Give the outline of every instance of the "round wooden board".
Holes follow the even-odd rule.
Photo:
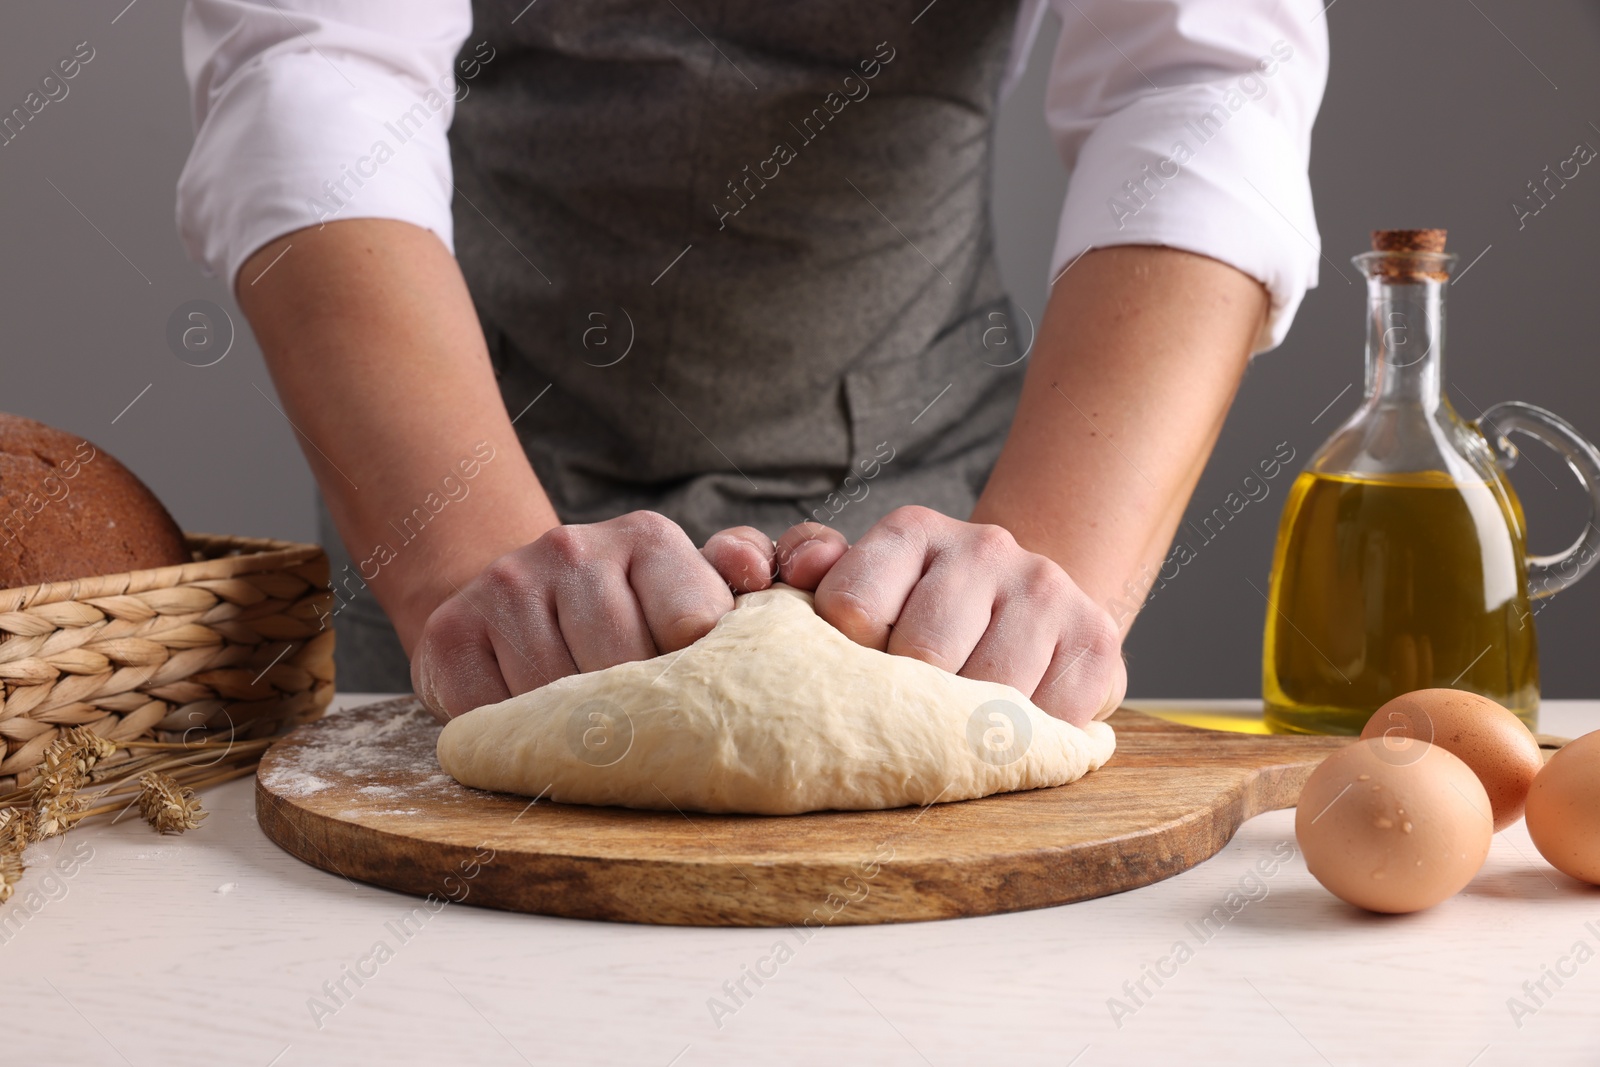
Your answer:
[[[461,787],[440,770],[434,753],[439,727],[414,698],[359,707],[300,727],[266,753],[257,780],[258,823],[270,839],[305,862],[339,875],[436,899],[559,916],[662,924],[751,926],[861,924],[971,916],[1057,905],[1147,885],[1185,870],[1219,851],[1247,817],[1294,803],[1310,769],[1349,738],[1244,735],[1201,730],[1121,709],[1110,720],[1118,735],[1117,753],[1105,767],[1068,786],[909,809],[767,817],[643,811],[558,804]]]

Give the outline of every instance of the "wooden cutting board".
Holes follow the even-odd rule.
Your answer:
[[[1247,818],[1292,804],[1313,767],[1350,738],[1247,735],[1195,729],[1124,709],[1114,714],[1117,753],[1105,767],[1068,786],[913,809],[774,817],[709,815],[564,805],[461,787],[439,769],[434,746],[440,728],[414,698],[356,708],[300,727],[266,753],[257,780],[258,823],[272,841],[307,863],[350,879],[446,901],[568,917],[663,924],[749,926],[863,924],[971,916],[1051,906],[1146,886],[1188,869],[1219,851]]]
[[[1311,768],[1350,737],[1251,736],[1182,726],[1123,708],[1113,715],[1118,749],[1109,764],[1071,785],[919,808],[783,816],[723,816],[564,805],[466,788],[441,772],[433,751],[439,727],[419,703],[409,697],[353,709],[300,727],[267,752],[255,783],[260,828],[288,853],[338,876],[446,901],[571,917],[695,926],[847,925],[952,918],[1066,904],[1167,879],[1217,853],[1251,815],[1293,805]]]

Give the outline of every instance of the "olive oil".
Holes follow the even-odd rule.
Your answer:
[[[1513,491],[1503,479],[1471,480],[1437,471],[1378,474],[1323,473],[1307,470],[1292,485],[1280,523],[1268,601],[1263,676],[1266,723],[1277,732],[1358,734],[1376,709],[1394,695],[1419,688],[1450,687],[1473,691],[1500,702],[1534,728],[1538,702],[1537,645],[1529,602],[1522,512]]]

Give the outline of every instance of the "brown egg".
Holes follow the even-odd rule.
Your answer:
[[[1493,836],[1492,808],[1485,790],[1469,766],[1445,749],[1406,737],[1381,737],[1358,741],[1328,757],[1310,776],[1300,796],[1296,816],[1296,836],[1310,872],[1330,891],[1347,902],[1376,912],[1405,913],[1429,908],[1455,894],[1471,880],[1486,859]]]
[[[1557,751],[1536,778],[1527,800],[1526,814],[1528,831],[1541,855],[1559,870],[1577,879],[1600,885],[1600,730],[1577,738]]]
[[[1497,833],[1514,823],[1522,815],[1528,791],[1543,764],[1541,751],[1533,734],[1516,715],[1488,697],[1456,689],[1436,688],[1419,690],[1397,696],[1378,709],[1361,733],[1363,739],[1384,736],[1411,737],[1438,745],[1461,759],[1476,773],[1490,799]]]

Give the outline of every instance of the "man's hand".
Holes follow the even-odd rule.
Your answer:
[[[1109,613],[1089,599],[1058,564],[1025,549],[1001,526],[965,523],[923,507],[902,507],[885,516],[852,547],[839,532],[812,522],[794,527],[779,540],[774,557],[779,580],[814,591],[818,614],[861,645],[924,661],[965,677],[1010,684],[1051,714],[1078,725],[1109,715],[1120,703],[1128,686],[1119,630]]]
[[[734,603],[730,585],[745,590],[742,574],[771,556],[772,541],[749,529],[718,534],[703,555],[679,526],[658,513],[641,511],[596,524],[556,526],[534,542],[498,558],[431,612],[411,658],[412,686],[425,705],[442,720],[577,673],[590,672],[684,648],[709,632]],[[727,569],[725,578],[712,559]]]

